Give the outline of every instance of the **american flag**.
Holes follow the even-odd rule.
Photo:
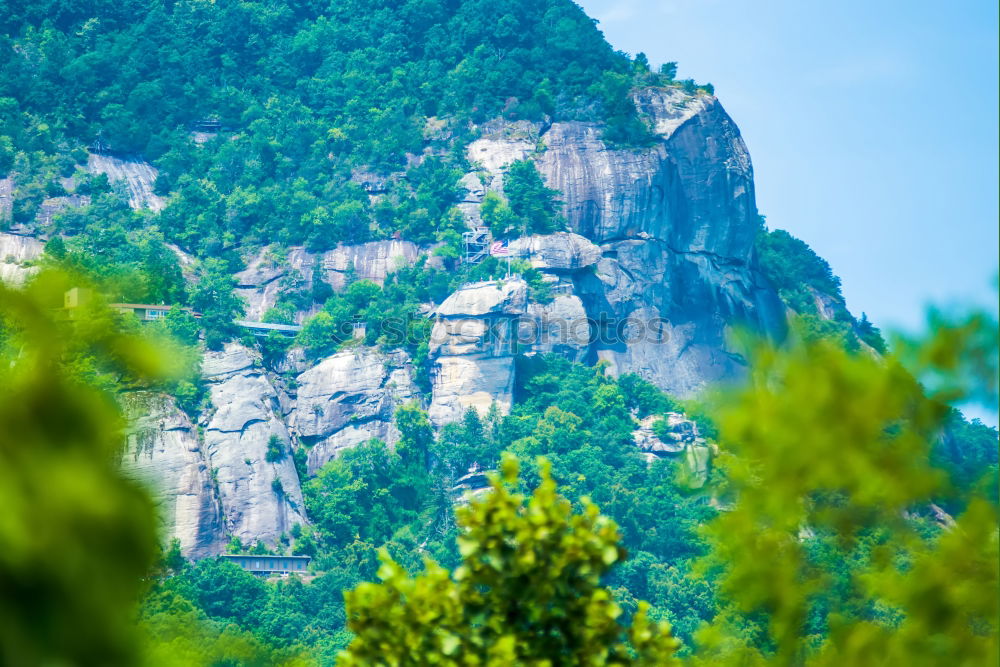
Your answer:
[[[490,254],[493,256],[509,256],[509,250],[506,241],[496,241],[491,245],[490,250]]]

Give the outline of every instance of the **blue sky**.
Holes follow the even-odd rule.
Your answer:
[[[578,0],[614,47],[633,54],[643,50],[653,64],[677,60],[680,77],[713,83],[720,100],[740,127],[754,161],[758,206],[772,228],[784,228],[807,241],[840,275],[849,307],[885,328],[920,329],[927,303],[975,302],[997,309],[992,285],[998,258],[998,5],[991,0],[945,2],[922,0],[843,0],[827,3],[777,0]]]

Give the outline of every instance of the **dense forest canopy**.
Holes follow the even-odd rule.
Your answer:
[[[2,19],[0,74],[0,172],[17,172],[16,222],[30,222],[45,191],[58,194],[57,175],[70,176],[89,144],[120,153],[140,153],[160,168],[156,191],[171,198],[158,223],[170,239],[201,255],[218,255],[232,244],[277,241],[328,250],[339,242],[359,242],[400,232],[418,242],[435,241],[462,224],[452,209],[464,160],[461,149],[473,125],[502,114],[509,119],[577,119],[609,121],[609,141],[642,141],[648,134],[627,97],[633,83],[671,83],[672,74],[652,74],[644,57],[634,60],[612,49],[580,7],[566,0],[487,2],[483,0],[340,2],[157,1],[149,2],[27,3],[10,9]],[[386,196],[374,205],[362,185],[366,174],[385,182]],[[426,151],[428,159],[418,167],[412,159]]]

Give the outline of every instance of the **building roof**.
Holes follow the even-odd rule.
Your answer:
[[[236,321],[235,324],[246,328],[295,332],[302,330],[302,326],[259,322],[245,321]]]
[[[172,304],[144,304],[122,303],[112,303],[108,306],[113,308],[150,309],[157,309],[168,310],[172,308]],[[191,310],[188,308],[182,307],[183,310]]]
[[[250,554],[223,554],[222,558],[243,558],[266,559],[283,559],[306,560],[312,560],[311,556],[294,555],[292,556],[268,555]]]

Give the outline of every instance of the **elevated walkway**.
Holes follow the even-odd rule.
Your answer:
[[[272,333],[276,333],[293,338],[303,327],[299,325],[290,325],[270,323],[245,321],[235,321],[234,324],[250,331],[256,336],[265,337]]]

